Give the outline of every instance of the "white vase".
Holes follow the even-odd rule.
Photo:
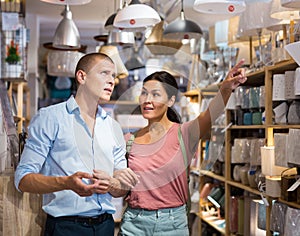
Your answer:
[[[18,64],[10,64],[6,63],[5,69],[4,73],[5,71],[5,76],[3,77],[12,78],[17,78],[21,77],[22,69],[22,65]]]

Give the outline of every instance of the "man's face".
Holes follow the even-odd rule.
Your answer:
[[[115,83],[115,73],[116,69],[115,66],[110,60],[106,59],[102,59],[97,62],[86,75],[87,76],[86,85],[89,94],[92,95],[99,97],[99,101],[109,101],[113,91]]]

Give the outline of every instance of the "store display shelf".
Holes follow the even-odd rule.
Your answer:
[[[285,124],[287,125],[267,125],[267,128],[280,129],[300,129],[300,124],[291,125]]]
[[[192,90],[190,90],[184,93],[183,94],[183,95],[188,97],[193,96],[199,96],[200,91],[196,89]]]
[[[223,176],[217,175],[210,171],[206,170],[200,170],[200,175],[204,175],[218,180],[224,182],[225,182],[225,177]]]
[[[246,191],[254,194],[259,195],[262,193],[256,189],[251,188],[251,187],[238,182],[233,181],[229,180],[228,180],[225,182],[232,186],[242,189]]]
[[[220,218],[217,216],[206,216],[207,212],[202,212],[197,214],[201,219],[201,220],[205,222],[212,227],[222,234],[225,235],[225,219]]]
[[[263,129],[267,126],[264,125],[233,125],[228,129]]]
[[[298,67],[297,63],[292,59],[284,61],[283,61],[271,66],[269,66],[266,68],[268,71],[272,71],[274,73],[272,74],[279,73],[289,70],[293,70]]]
[[[27,79],[24,77],[3,77],[1,78],[3,81],[14,82],[27,82]]]
[[[281,198],[278,198],[278,201],[287,205],[294,208],[300,209],[300,204],[295,203],[297,202],[292,202],[286,201]]]

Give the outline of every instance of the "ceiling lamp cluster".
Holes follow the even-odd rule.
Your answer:
[[[193,8],[197,11],[202,13],[221,14],[237,14],[243,12],[246,8],[246,6],[245,1],[239,0],[195,0]]]

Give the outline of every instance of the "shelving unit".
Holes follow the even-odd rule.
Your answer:
[[[248,80],[243,86],[255,87],[265,85],[265,123],[261,125],[233,125],[225,131],[225,176],[216,175],[210,171],[204,170],[206,171],[201,170],[200,173],[203,176],[200,178],[208,177],[224,183],[225,187],[225,220],[226,224],[225,229],[220,228],[212,221],[207,221],[199,212],[199,217],[200,221],[205,221],[214,226],[215,229],[220,233],[224,235],[231,235],[229,223],[231,219],[230,212],[230,198],[233,189],[239,189],[248,195],[255,196],[259,199],[261,197],[261,193],[257,188],[253,188],[248,185],[245,185],[232,179],[231,149],[234,138],[243,137],[243,135],[260,132],[260,133],[266,141],[266,146],[270,146],[274,145],[274,134],[275,130],[279,130],[300,129],[300,125],[281,125],[273,124],[273,113],[272,90],[273,83],[272,76],[277,73],[283,73],[288,70],[294,70],[299,66],[293,60],[285,61],[272,66],[268,66],[247,75]],[[269,203],[269,205],[266,209],[266,235],[270,236],[273,234],[270,230],[270,218],[272,204],[271,203],[275,198],[269,196],[265,196]],[[294,202],[289,202],[282,200],[284,199],[277,198],[278,201],[295,208],[300,208],[300,205]],[[226,126],[231,122],[231,113],[228,109],[226,112]],[[204,183],[201,183],[199,192],[201,192]],[[201,235],[201,230],[198,234]]]

